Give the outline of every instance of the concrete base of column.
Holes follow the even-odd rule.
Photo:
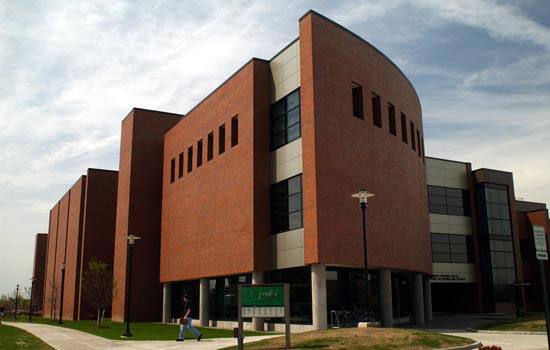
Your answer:
[[[252,320],[252,324],[253,330],[258,331],[264,331],[264,318],[253,318]],[[263,272],[259,271],[254,271],[252,274],[252,284],[260,284],[264,283],[264,276]]]
[[[326,283],[326,267],[322,264],[311,265],[311,277],[312,299],[312,321],[314,329],[326,329],[328,325],[327,322],[327,306]]]
[[[413,290],[414,300],[413,298],[414,306],[413,304],[414,309],[415,323],[418,324],[425,324],[424,310],[423,279],[422,273],[413,273]]]
[[[379,272],[380,303],[381,315],[382,327],[393,327],[393,303],[392,296],[391,275],[391,271],[388,269],[380,269]]]
[[[431,284],[430,277],[424,275],[423,282],[424,303],[425,317],[425,322],[429,322],[433,320],[432,304],[431,287]]]
[[[199,308],[199,317],[200,321],[199,324],[204,327],[209,325],[209,279],[204,278],[200,280],[200,290],[199,303],[200,301]]]
[[[167,283],[163,283],[163,319],[162,319],[164,323],[171,323],[171,288],[172,286],[170,282],[165,282]]]

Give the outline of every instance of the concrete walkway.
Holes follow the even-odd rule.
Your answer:
[[[166,349],[190,349],[213,350],[238,344],[235,338],[231,338],[204,339],[199,342],[195,340],[185,340],[184,342],[168,341],[135,341],[111,340],[79,331],[66,328],[41,324],[23,323],[3,322],[3,324],[20,328],[25,330],[39,338],[57,350],[107,350],[111,349],[122,350]],[[265,339],[275,336],[265,336],[249,337],[245,338],[245,343]]]
[[[443,334],[447,334],[469,338],[480,342],[484,345],[496,345],[500,346],[505,350],[548,350],[548,344],[546,335],[534,335],[504,334],[475,333],[462,330],[454,330],[452,331],[448,331]],[[440,330],[432,330],[438,332]]]

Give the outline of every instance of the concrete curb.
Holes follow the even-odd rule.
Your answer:
[[[460,346],[456,347],[446,348],[438,349],[441,350],[465,350],[478,349],[483,345],[479,342],[474,343],[469,345]]]
[[[544,332],[538,332],[518,331],[500,331],[480,330],[471,328],[467,328],[465,329],[469,332],[478,333],[496,334],[500,334],[521,335],[545,335],[548,333]]]

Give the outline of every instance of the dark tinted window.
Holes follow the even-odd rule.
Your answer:
[[[302,193],[302,176],[299,175],[275,184],[271,185],[271,233],[275,234],[303,227]]]
[[[373,93],[372,96],[372,101],[373,119],[373,123],[375,126],[382,127],[381,105],[381,100],[379,95]]]
[[[201,166],[202,165],[203,157],[203,141],[201,140],[199,140],[197,144],[197,168]]]
[[[362,119],[364,118],[363,107],[363,97],[362,86],[361,86],[357,84],[353,84],[352,91],[353,115],[358,118]]]
[[[401,124],[402,140],[404,143],[408,143],[407,129],[406,116],[404,113],[401,113]]]
[[[179,178],[183,177],[184,169],[184,154],[182,151],[179,155],[178,172],[178,176]]]
[[[270,147],[272,151],[291,142],[297,139],[301,136],[300,107],[300,90],[298,89],[293,92],[272,105],[270,109]]]
[[[231,146],[233,147],[237,145],[238,143],[238,117],[236,116],[232,118],[231,123]]]
[[[171,159],[171,171],[170,180],[172,184],[175,180],[175,158]]]
[[[210,161],[212,158],[213,160],[213,151],[214,133],[212,132],[208,135],[207,154],[207,161]]]
[[[395,135],[397,134],[396,127],[395,108],[391,103],[388,103],[388,112],[389,126],[389,130],[391,134]]]
[[[468,190],[450,188],[437,186],[428,185],[428,192],[429,212],[435,214],[440,214],[462,216],[470,216],[469,201]]]
[[[219,154],[220,154],[224,153],[225,149],[225,124],[224,124],[219,127]]]
[[[474,263],[475,261],[473,250],[473,242],[471,236],[452,234],[446,234],[432,233],[432,259],[434,263]]]

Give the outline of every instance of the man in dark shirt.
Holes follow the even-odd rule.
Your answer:
[[[202,337],[202,334],[192,326],[192,319],[190,316],[192,305],[191,301],[187,292],[183,297],[184,305],[183,316],[180,322],[180,331],[178,339],[176,341],[184,341],[184,334],[187,327],[197,338],[197,341],[200,341]]]

